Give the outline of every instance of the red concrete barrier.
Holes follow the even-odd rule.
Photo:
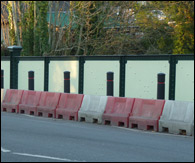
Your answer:
[[[60,98],[59,103],[56,110],[56,118],[61,119],[69,120],[73,120],[78,121],[78,112],[80,109],[83,99],[84,95],[80,94],[72,94],[62,93]]]
[[[21,99],[23,94],[23,90],[9,89],[7,89],[6,92],[5,96],[2,103],[1,111],[14,113],[18,113],[19,111],[19,104],[21,103]]]
[[[132,112],[130,115],[129,122],[129,127],[132,128],[137,128],[143,130],[149,130],[158,131],[158,123],[164,107],[165,101],[166,100],[158,100],[140,99],[136,98]]]
[[[132,98],[114,97],[108,97],[108,99],[107,103],[106,108],[102,117],[104,125],[112,125],[116,126],[129,127],[129,117],[133,107],[134,101],[136,99]]]
[[[21,104],[19,104],[19,113],[23,114],[36,115],[37,113],[37,106],[39,102],[41,94],[41,92],[39,91],[24,91],[23,94],[22,101],[21,99]]]
[[[39,103],[37,107],[37,116],[41,116],[45,117],[56,118],[56,108],[59,102],[60,97],[61,93],[46,92],[42,92],[41,95]]]

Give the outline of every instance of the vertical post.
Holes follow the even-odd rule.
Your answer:
[[[84,90],[84,70],[85,58],[83,56],[79,56],[79,81],[78,85],[79,91],[78,92],[79,94],[83,94]]]
[[[10,89],[18,89],[18,66],[19,58],[17,58],[19,55],[20,57],[20,55],[22,48],[21,46],[9,46],[8,49],[10,53]]]
[[[165,99],[165,74],[163,73],[158,73],[158,77],[157,92],[157,99]]]
[[[64,93],[70,93],[70,72],[69,71],[65,71],[64,74]]]
[[[178,62],[178,61],[175,55],[170,55],[169,64],[170,64],[169,71],[169,100],[175,100],[175,95],[176,79],[176,65]]]
[[[29,71],[28,74],[29,81],[28,79],[29,83],[28,81],[29,85],[29,90],[34,90],[34,71]]]
[[[121,97],[125,97],[125,76],[126,72],[125,74],[126,70],[126,65],[127,61],[125,57],[126,56],[121,56],[120,59],[120,77],[119,92],[120,90],[119,95]]]
[[[49,68],[50,58],[48,57],[44,57],[44,91],[48,91],[49,89]]]
[[[113,85],[114,76],[114,73],[112,72],[107,72],[107,96],[113,96],[114,92],[113,87],[114,83]]]
[[[1,70],[1,89],[5,88],[4,87],[4,70]]]

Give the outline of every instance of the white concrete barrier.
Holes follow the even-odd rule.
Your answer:
[[[184,134],[189,135],[187,136],[193,135],[194,125],[194,103],[192,102],[186,102],[178,101],[166,100],[162,115],[160,118],[159,123],[159,132],[168,132],[174,134]]]
[[[84,97],[82,105],[79,112],[78,113],[78,120],[80,121],[84,121],[92,123],[97,123],[101,124],[102,122],[102,116],[104,112],[106,106],[107,100],[107,96],[102,96],[88,95],[84,95]]]

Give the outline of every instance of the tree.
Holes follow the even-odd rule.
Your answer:
[[[22,55],[41,55],[45,53],[43,52],[47,52],[48,42],[48,29],[47,25],[48,25],[46,17],[47,16],[48,6],[48,1],[8,1],[8,3],[6,7],[9,15],[8,17],[9,25],[9,32],[10,44],[13,45],[22,45],[23,48]]]
[[[28,55],[33,56],[34,54],[34,2],[32,1],[22,1],[21,6],[22,4],[22,12],[23,14],[21,19],[22,19],[21,25],[22,27],[22,39],[23,41],[22,48],[23,46],[22,55]]]
[[[141,40],[146,49],[146,53],[155,53],[162,54],[160,53],[177,54],[181,54],[194,53],[194,1],[147,1],[146,5],[140,5],[140,12],[136,16],[136,22],[142,29],[144,33],[144,38]]]
[[[15,44],[23,46],[23,55],[107,55],[144,54],[185,54],[194,52],[194,1],[16,1],[9,1],[8,5],[6,6],[9,14],[9,24],[10,42],[13,46]]]
[[[7,44],[7,47],[10,43],[9,36],[9,31],[7,27],[8,23],[8,15],[7,6],[8,2],[6,1],[1,1],[1,38],[4,40],[1,40],[1,45],[6,46]]]
[[[12,1],[8,1],[7,8],[9,14],[8,18],[9,24],[9,30],[10,42],[12,45],[16,45],[16,34],[14,28],[13,13],[13,8],[12,10],[13,5],[12,7]]]
[[[143,37],[139,40],[141,44],[143,49],[143,53],[150,54],[170,54],[172,53],[173,41],[171,34],[173,30],[168,24],[165,18],[164,12],[163,11],[162,12],[163,8],[159,6],[163,3],[161,2],[152,1],[148,1],[144,4],[138,4],[137,10],[139,10],[136,15],[136,23],[140,28],[141,32],[143,32]]]
[[[48,9],[48,1],[38,1],[36,2],[37,6],[37,18],[35,19],[36,23],[35,28],[35,32],[36,38],[35,36],[34,44],[35,44],[40,48],[35,48],[38,49],[38,54],[36,55],[43,55],[48,52],[48,37],[49,39],[48,32],[48,23],[46,18]]]
[[[165,4],[167,14],[169,14],[170,21],[173,22],[172,26],[174,30],[174,44],[173,53],[176,54],[183,54],[194,53],[194,1],[180,1],[174,2],[174,1],[167,4]],[[167,9],[169,4],[170,5],[172,6],[172,9],[170,10]]]

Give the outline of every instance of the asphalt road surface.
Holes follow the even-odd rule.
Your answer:
[[[109,126],[81,122],[58,120],[40,117],[1,112],[1,162],[194,162],[194,137],[185,136],[143,131]]]

